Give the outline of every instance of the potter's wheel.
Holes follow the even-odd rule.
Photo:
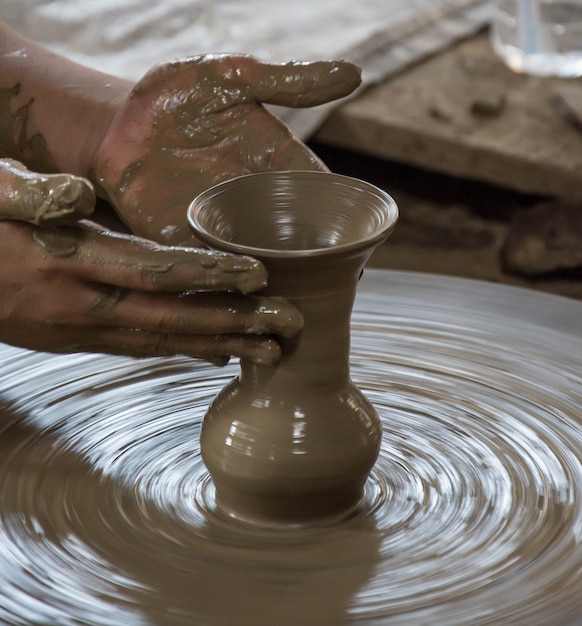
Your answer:
[[[384,425],[384,446],[367,488],[366,501],[354,516],[330,527],[263,531],[223,521],[213,508],[212,489],[199,456],[198,437],[201,417],[213,396],[239,370],[235,363],[222,370],[182,358],[139,360],[93,355],[51,356],[0,346],[0,624],[175,625],[279,626],[357,624],[441,625],[470,624],[582,624],[582,303],[530,291],[451,278],[368,270],[361,282],[353,316],[352,377],[377,408]]]

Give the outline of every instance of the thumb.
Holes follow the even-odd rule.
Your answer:
[[[268,104],[298,108],[315,106],[335,100],[350,94],[361,84],[361,70],[355,64],[345,61],[328,61],[302,62],[294,61],[282,64],[265,63],[251,57],[248,64],[242,64],[242,79],[249,85],[256,100]]]
[[[0,159],[0,219],[7,219],[25,221],[36,225],[43,226],[74,222],[91,214],[95,204],[95,195],[92,185],[86,179],[68,174],[44,174],[30,171],[20,162],[10,159]]]

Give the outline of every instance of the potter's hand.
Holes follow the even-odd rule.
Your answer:
[[[218,182],[248,173],[270,170],[324,169],[323,164],[275,117],[264,108],[261,103],[297,107],[306,107],[321,104],[349,94],[360,82],[360,71],[348,62],[330,62],[267,64],[247,55],[206,55],[161,64],[149,71],[117,106],[115,115],[92,160],[91,175],[101,192],[116,208],[120,216],[134,233],[162,243],[195,243],[185,218],[187,206],[198,193]]]
[[[87,222],[77,227],[39,228],[19,221],[0,221],[0,341],[23,347],[52,352],[100,352],[138,356],[181,354],[198,357],[220,364],[226,363],[231,354],[262,363],[275,363],[280,355],[280,347],[270,334],[294,334],[301,326],[300,314],[289,305],[276,299],[217,292],[221,290],[252,291],[264,286],[265,269],[253,259],[186,248],[165,247],[132,236],[115,234]]]

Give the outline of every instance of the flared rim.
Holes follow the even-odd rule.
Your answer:
[[[221,182],[198,195],[189,205],[187,213],[188,221],[196,236],[207,245],[218,250],[252,256],[271,258],[328,256],[345,253],[377,245],[386,239],[394,228],[398,219],[398,208],[394,199],[385,191],[368,182],[349,176],[322,171],[300,170],[276,171],[248,174]],[[208,210],[220,195],[232,192],[233,188],[239,188],[241,194],[252,186],[258,183],[260,178],[263,185],[265,180],[270,178],[273,188],[276,182],[285,185],[301,183],[311,185],[317,180],[319,185],[323,179],[330,186],[342,187],[368,194],[369,198],[375,200],[373,210],[377,219],[377,227],[367,235],[349,242],[325,247],[281,249],[242,244],[235,241],[219,237],[207,227],[205,218]]]

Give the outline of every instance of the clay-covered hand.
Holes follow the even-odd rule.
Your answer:
[[[243,294],[262,288],[267,274],[262,265],[254,259],[189,248],[166,247],[129,235],[120,235],[87,222],[75,227],[40,228],[20,221],[0,221],[0,341],[22,347],[51,352],[100,352],[141,356],[182,354],[202,358],[218,364],[226,363],[232,354],[258,362],[272,364],[280,358],[280,347],[272,335],[292,335],[300,330],[303,321],[297,310],[279,299]]]
[[[187,225],[186,213],[189,203],[201,191],[221,181],[249,173],[271,170],[320,169],[326,168],[305,145],[291,134],[288,128],[264,107],[262,103],[292,107],[309,107],[337,99],[352,92],[360,83],[360,70],[351,63],[341,61],[275,64],[265,63],[247,55],[206,55],[163,63],[150,70],[118,105],[112,121],[93,157],[90,175],[98,189],[116,209],[121,218],[135,234],[163,243],[191,244],[195,241]]]
[[[30,171],[20,162],[10,159],[0,159],[0,220],[19,220],[42,226],[71,223],[92,214],[95,204],[95,195],[91,184],[83,178],[67,174],[42,174]]]

